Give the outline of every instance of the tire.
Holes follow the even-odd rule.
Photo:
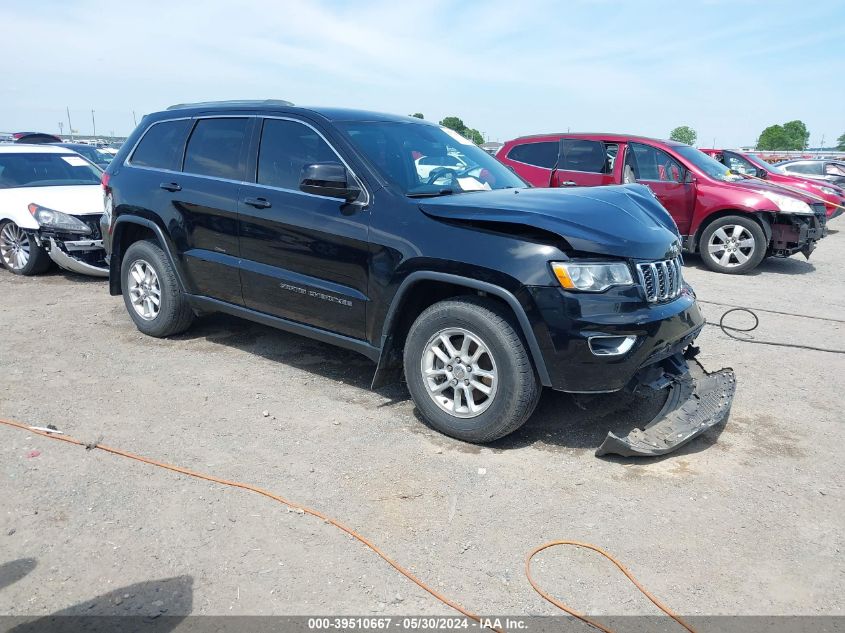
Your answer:
[[[36,243],[33,232],[22,229],[10,220],[0,222],[0,262],[6,269],[15,274],[26,276],[32,276],[46,272],[51,266],[51,260],[47,251]]]
[[[423,419],[437,430],[452,437],[469,442],[482,443],[493,441],[511,433],[524,424],[536,407],[542,391],[532,362],[511,315],[493,300],[477,297],[464,297],[436,303],[422,312],[410,328],[404,348],[404,371],[410,393]],[[452,364],[451,358],[455,358],[440,338],[441,334],[449,340],[453,348],[460,348],[463,341],[469,340],[468,348],[457,350],[462,362]],[[471,395],[475,411],[470,408],[466,389]],[[429,378],[422,373],[427,369],[434,372]],[[487,388],[489,394],[474,386],[479,384]],[[458,381],[458,389],[452,388],[452,380]],[[437,346],[441,356],[431,350]],[[456,402],[456,391],[461,393]]]
[[[727,274],[744,274],[756,268],[766,255],[768,244],[762,228],[757,222],[750,218],[737,215],[729,215],[717,219],[707,226],[702,233],[698,245],[701,258],[706,267],[714,271]]]
[[[144,240],[132,243],[125,253],[121,266],[122,293],[127,311],[139,330],[145,334],[158,338],[165,337],[185,331],[193,322],[194,314],[185,296],[180,290],[175,272],[167,256],[156,242]],[[155,304],[157,298],[159,303]]]

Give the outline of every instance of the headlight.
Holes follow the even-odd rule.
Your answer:
[[[820,191],[828,195],[839,195],[839,192],[832,188],[822,186],[824,187],[820,187]]]
[[[27,206],[30,212],[42,228],[75,233],[86,235],[91,234],[91,229],[84,223],[75,217],[31,203]]]
[[[779,209],[781,213],[804,214],[813,214],[811,207],[806,203],[796,198],[768,191],[758,191],[764,196],[773,202]]]
[[[593,262],[552,262],[551,266],[556,277],[562,286],[567,289],[591,292],[601,292],[613,286],[624,285],[632,285],[633,281],[630,269],[626,263],[620,262],[597,263]]]

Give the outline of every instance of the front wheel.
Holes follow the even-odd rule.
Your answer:
[[[0,222],[0,260],[3,266],[16,275],[31,276],[45,272],[49,269],[51,261],[49,255],[44,248],[38,245],[31,232],[24,230],[11,221]]]
[[[490,442],[513,432],[528,419],[539,401],[541,391],[532,362],[509,313],[494,301],[482,298],[466,297],[437,303],[425,310],[416,320],[409,331],[404,350],[404,369],[409,391],[423,418],[434,428],[447,435],[466,441],[478,443]]]
[[[764,258],[767,250],[767,242],[761,226],[753,219],[736,215],[720,217],[708,225],[702,233],[699,243],[699,249],[704,265],[713,271],[729,274],[743,274],[757,267]]]
[[[193,311],[179,287],[175,272],[166,255],[157,243],[145,240],[135,242],[127,249],[121,265],[122,292],[126,309],[139,330],[145,334],[155,337],[164,337],[182,332],[190,326],[194,317]]]

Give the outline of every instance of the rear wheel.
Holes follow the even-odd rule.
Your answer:
[[[736,215],[720,217],[705,228],[699,241],[699,250],[703,263],[712,270],[729,274],[743,274],[757,267],[766,255],[767,244],[764,232],[758,223],[752,219]]]
[[[49,269],[51,261],[48,252],[38,245],[32,233],[17,226],[14,222],[7,220],[0,223],[0,260],[7,269],[16,274],[30,276],[42,273]]]
[[[404,354],[405,375],[410,393],[422,416],[431,426],[447,435],[470,442],[489,442],[513,432],[528,419],[538,403],[541,393],[532,362],[509,314],[495,302],[488,299],[469,297],[440,302],[428,308],[414,322],[407,337]]]
[[[175,272],[163,250],[155,242],[144,240],[133,243],[127,250],[121,265],[122,292],[126,309],[140,331],[153,337],[164,337],[182,332],[190,326],[194,318],[194,314],[188,302],[179,287]]]

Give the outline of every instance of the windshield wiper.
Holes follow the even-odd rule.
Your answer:
[[[435,197],[454,194],[456,192],[450,188],[444,188],[436,191],[420,192],[410,192],[406,194],[407,197],[412,198],[418,198]]]

